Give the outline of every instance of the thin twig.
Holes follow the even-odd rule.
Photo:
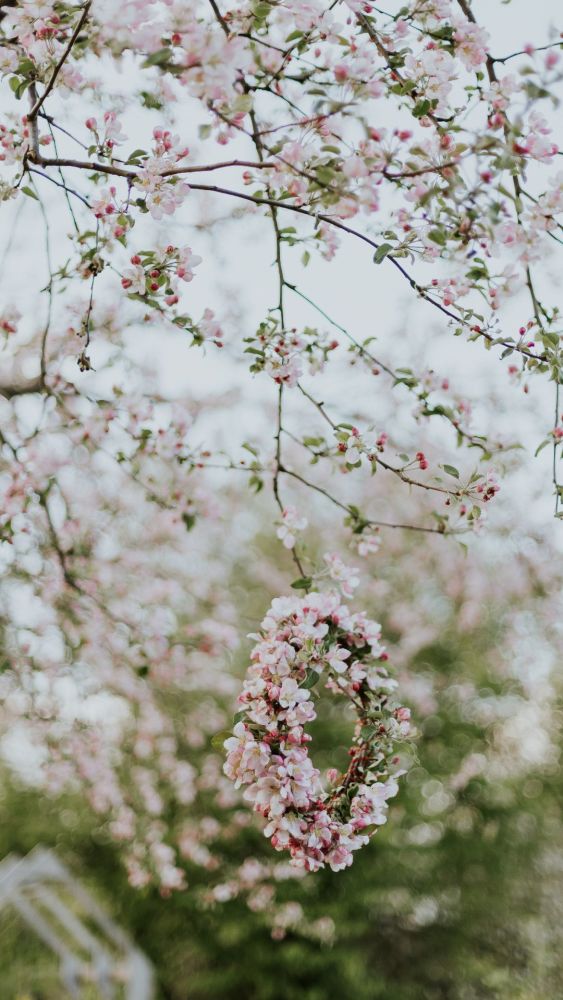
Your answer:
[[[69,55],[88,16],[91,5],[91,0],[87,0],[82,13],[67,45],[54,69],[42,95],[34,103],[28,115],[28,121],[34,122],[40,109],[53,88],[60,72]]]
[[[280,200],[267,197],[258,197],[221,186],[198,183],[190,183],[190,189],[216,193],[268,208],[272,207],[304,216],[318,222],[323,222],[360,240],[375,250],[379,250],[381,245],[367,235],[324,213],[316,213],[307,208]],[[424,287],[417,282],[396,257],[389,254],[385,259],[397,270],[420,297],[457,324],[471,328],[475,334],[493,344],[495,338],[484,329],[473,330],[468,320],[450,310],[428,293]],[[111,165],[90,164],[80,161],[32,156],[32,161],[44,166],[55,166],[64,165],[81,169],[90,169],[95,170],[102,166],[104,173],[135,179],[137,175],[137,171],[130,171]],[[546,361],[545,355],[535,353],[520,344],[501,340],[500,345],[537,361]],[[187,172],[190,168],[174,168],[161,174],[165,176]]]
[[[322,487],[306,479],[298,473],[285,467],[281,467],[280,472],[293,478],[302,483],[302,484],[326,497],[336,506],[347,513],[351,517],[355,520],[358,519],[357,511],[336,498]],[[396,529],[400,529],[444,535],[456,533],[452,530],[442,529],[441,527],[433,528],[422,526],[399,523],[394,523],[366,518],[361,515],[359,519],[364,525]]]

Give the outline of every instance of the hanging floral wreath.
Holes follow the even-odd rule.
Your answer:
[[[252,660],[239,701],[243,707],[236,717],[233,735],[223,743],[228,753],[224,771],[238,786],[247,786],[244,795],[268,821],[264,832],[278,851],[288,849],[294,864],[313,872],[328,864],[334,872],[352,864],[352,852],[367,844],[370,836],[386,819],[389,799],[398,792],[396,743],[408,734],[410,711],[390,703],[390,695],[397,685],[384,666],[387,657],[380,643],[381,627],[361,613],[351,614],[336,592],[276,598],[263,622],[251,656]],[[311,694],[322,677],[328,690],[348,698],[358,713],[348,768],[344,775],[333,769],[328,772],[329,790],[323,788],[319,770],[314,766],[307,750],[311,738],[304,727],[317,716]]]

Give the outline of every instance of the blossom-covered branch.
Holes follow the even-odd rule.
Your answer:
[[[76,781],[120,845],[132,884],[158,883],[164,893],[185,887],[189,864],[229,872],[212,900],[274,884],[275,859],[253,877],[232,870],[216,842],[249,819],[233,781],[265,818],[271,843],[305,870],[345,867],[385,817],[409,748],[395,746],[408,730],[408,709],[393,701],[378,624],[344,605],[360,587],[361,607],[371,606],[380,551],[401,547],[400,566],[449,559],[494,520],[516,537],[521,527],[509,484],[512,468],[553,480],[556,516],[561,517],[560,461],[563,448],[561,313],[551,269],[563,241],[563,176],[554,125],[562,77],[561,37],[544,35],[505,54],[466,0],[408,0],[394,13],[360,0],[194,0],[37,1],[0,7],[0,69],[5,95],[0,116],[0,206],[8,221],[2,232],[0,434],[0,614],[6,625],[5,718],[29,729],[47,787],[55,793]],[[306,726],[316,716],[321,679],[355,726],[349,764],[324,780],[308,756]],[[231,709],[239,690],[225,664],[271,600],[270,581],[278,594],[257,633],[233,731]],[[230,592],[255,585],[263,604],[241,613]],[[110,707],[107,732],[92,722],[90,698]],[[184,814],[196,800],[209,811],[200,824]],[[267,540],[256,538],[251,510],[271,529]],[[366,579],[348,560],[349,549],[368,564]],[[179,694],[191,702],[182,720],[173,711]],[[424,632],[424,600],[409,612]],[[534,428],[528,399],[537,403],[541,428]],[[69,688],[76,713],[62,707]]]

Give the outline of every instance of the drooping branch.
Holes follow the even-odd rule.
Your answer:
[[[262,206],[288,211],[326,224],[350,235],[369,245],[376,252],[382,245],[365,234],[324,213],[314,213],[308,209],[277,199],[255,196],[217,185],[208,185],[197,182],[189,184],[192,190],[206,191],[238,199]],[[537,361],[546,361],[546,356],[533,351],[521,344],[500,339],[498,341],[484,329],[478,329],[461,315],[453,312],[427,292],[395,257],[389,254],[385,259],[391,263],[419,296],[457,324],[470,329],[477,337],[481,337],[491,344],[497,342],[502,346]],[[81,161],[39,157],[30,158],[34,162],[38,162],[44,166],[66,166],[96,171],[97,164],[92,165]],[[103,172],[127,178],[133,182],[138,175],[136,171],[130,171],[107,164]],[[164,170],[162,176],[187,172],[182,168],[175,168],[168,172]]]

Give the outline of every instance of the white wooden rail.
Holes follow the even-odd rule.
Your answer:
[[[38,846],[24,858],[10,854],[0,864],[0,908],[12,906],[27,924],[59,958],[61,981],[70,997],[79,999],[83,983],[94,983],[104,1000],[115,1000],[119,995],[128,1000],[152,1000],[154,993],[153,969],[145,955],[135,946],[126,933],[109,918],[102,908],[62,863],[54,852]],[[93,933],[64,899],[70,894],[89,921],[94,923],[98,933]]]

